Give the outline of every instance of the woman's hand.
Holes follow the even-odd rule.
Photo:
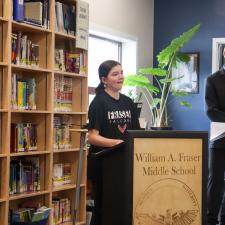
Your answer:
[[[115,144],[113,146],[117,145],[124,142],[123,140],[117,139],[112,139],[115,140]]]
[[[95,129],[92,129],[88,131],[88,143],[95,146],[104,147],[112,147],[119,144],[123,142],[123,140],[118,139],[114,139],[106,138],[100,135],[99,136],[99,131]]]

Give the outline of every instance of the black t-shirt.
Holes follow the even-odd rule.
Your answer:
[[[135,106],[132,100],[128,97],[122,94],[121,93],[118,100],[112,97],[104,91],[96,95],[94,99],[91,103],[89,109],[88,115],[89,121],[89,129],[94,129],[98,130],[100,135],[106,138],[120,139],[125,140],[125,134],[126,130],[135,130],[140,128],[136,110]],[[102,149],[92,146],[93,149]]]

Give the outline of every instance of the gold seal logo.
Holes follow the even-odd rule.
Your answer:
[[[196,225],[200,225],[200,210],[198,202],[193,192],[190,187],[186,184],[178,179],[167,178],[156,181],[152,184],[143,192],[138,200],[136,205],[134,209],[134,225]]]

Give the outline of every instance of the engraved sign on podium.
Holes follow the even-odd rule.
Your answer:
[[[207,174],[207,134],[203,132],[181,132],[175,131],[157,132],[139,132],[135,131],[130,139],[133,150],[132,167],[132,183],[133,187],[132,192],[132,225],[176,225],[180,224],[185,225],[203,225],[205,220],[205,207],[206,203],[205,198]]]

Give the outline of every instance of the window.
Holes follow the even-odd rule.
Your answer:
[[[109,33],[99,32],[92,30],[89,36],[89,43],[88,66],[88,74],[89,104],[95,96],[95,89],[99,83],[98,72],[98,68],[101,63],[106,60],[110,59],[118,61],[122,64],[124,74],[136,74],[137,46],[137,41],[135,37],[131,37],[128,35],[123,34],[122,36],[128,36],[126,37],[116,36],[110,32]],[[123,88],[123,92],[127,94],[126,88]]]
[[[122,44],[121,42],[115,41],[107,38],[103,38],[99,36],[94,35],[90,35],[89,38],[89,51],[88,66],[89,70],[88,75],[89,103],[92,100],[95,94],[95,89],[99,83],[98,72],[98,68],[101,63],[106,60],[110,59],[115,60],[121,62],[121,57],[122,51],[121,53],[122,47],[121,49]]]

